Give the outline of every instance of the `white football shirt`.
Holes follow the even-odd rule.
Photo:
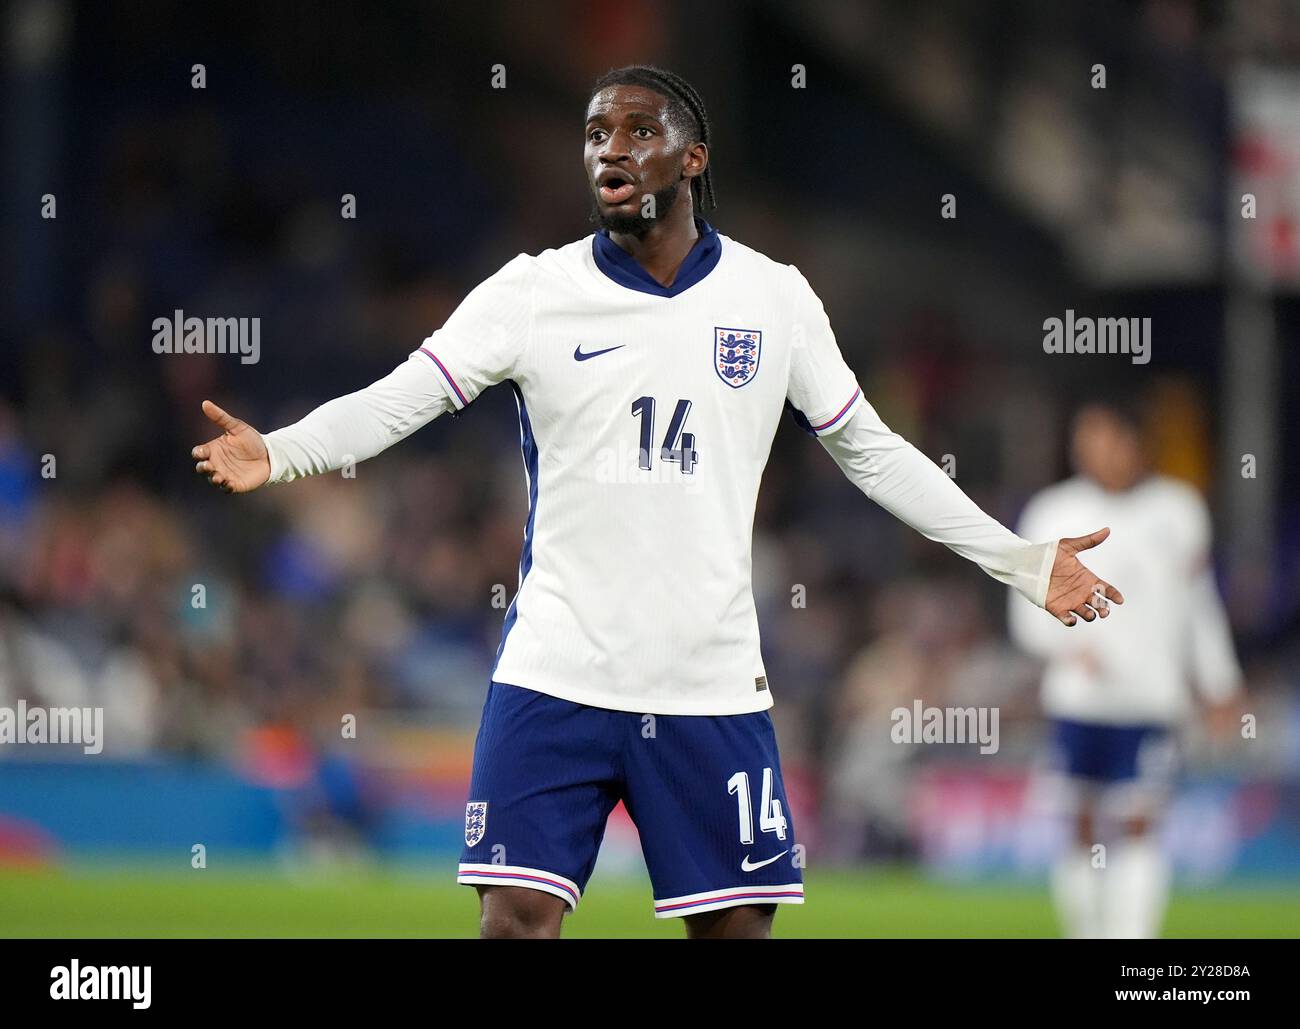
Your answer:
[[[1016,643],[1046,660],[1042,691],[1044,709],[1052,717],[1104,724],[1172,724],[1192,712],[1193,684],[1209,699],[1224,700],[1236,690],[1241,678],[1227,618],[1214,581],[1210,563],[1211,523],[1205,502],[1193,487],[1166,476],[1150,475],[1127,491],[1111,492],[1081,475],[1043,490],[1027,504],[1018,529],[1023,536],[1078,536],[1107,525],[1113,530],[1106,542],[1085,554],[1088,565],[1100,578],[1119,585],[1126,601],[1107,618],[1085,627],[1068,628],[1034,608],[1018,594],[1011,595],[1009,627]]]
[[[778,263],[698,222],[702,234],[670,287],[663,287],[603,233],[533,256],[521,254],[471,292],[445,323],[416,350],[460,410],[492,384],[510,381],[518,406],[530,501],[517,592],[507,612],[492,679],[593,706],[646,713],[719,715],[758,711],[771,706],[751,585],[752,528],[760,479],[787,399],[819,436],[843,426],[863,401],[858,383],[840,353],[823,307],[798,269]]]

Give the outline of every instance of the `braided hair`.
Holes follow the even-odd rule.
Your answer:
[[[698,92],[683,78],[670,71],[649,65],[633,65],[609,71],[599,78],[592,88],[588,101],[604,88],[619,85],[639,85],[652,90],[668,99],[670,112],[674,118],[681,119],[690,130],[695,139],[707,146],[710,142],[710,125],[704,103]],[[717,206],[710,166],[689,182],[695,209],[701,215]]]

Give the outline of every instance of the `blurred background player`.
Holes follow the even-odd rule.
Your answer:
[[[1149,469],[1138,409],[1126,402],[1089,401],[1077,412],[1071,433],[1075,476],[1040,492],[1026,506],[1018,531],[1030,536],[1101,522],[1111,527],[1112,537],[1096,555],[1097,574],[1126,582],[1126,616],[1083,638],[1052,621],[1033,617],[1033,607],[1012,596],[1009,624],[1013,640],[1045,662],[1041,702],[1053,724],[1053,765],[1074,825],[1052,872],[1052,895],[1065,933],[1076,938],[1132,938],[1158,935],[1169,891],[1170,868],[1155,831],[1169,795],[1177,729],[1198,711],[1195,689],[1214,728],[1226,730],[1235,710],[1241,676],[1228,624],[1212,573],[1210,516],[1204,500],[1192,486]]]

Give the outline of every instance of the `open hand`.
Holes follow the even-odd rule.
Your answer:
[[[246,423],[232,416],[210,401],[205,400],[202,405],[203,413],[222,430],[222,435],[192,449],[192,457],[196,459],[195,472],[206,476],[211,483],[228,493],[243,493],[252,491],[267,482],[270,476],[270,463],[268,451],[259,433]]]
[[[1076,556],[1079,552],[1099,545],[1111,534],[1108,527],[1086,536],[1059,539],[1056,557],[1051,572],[1045,608],[1067,626],[1074,626],[1079,618],[1089,622],[1099,617],[1108,617],[1110,603],[1123,604],[1123,596],[1118,590],[1092,573]]]

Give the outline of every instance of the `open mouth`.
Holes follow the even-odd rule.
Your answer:
[[[622,204],[632,197],[635,191],[635,185],[629,177],[619,172],[607,172],[602,174],[599,181],[598,192],[602,200],[609,204]]]

